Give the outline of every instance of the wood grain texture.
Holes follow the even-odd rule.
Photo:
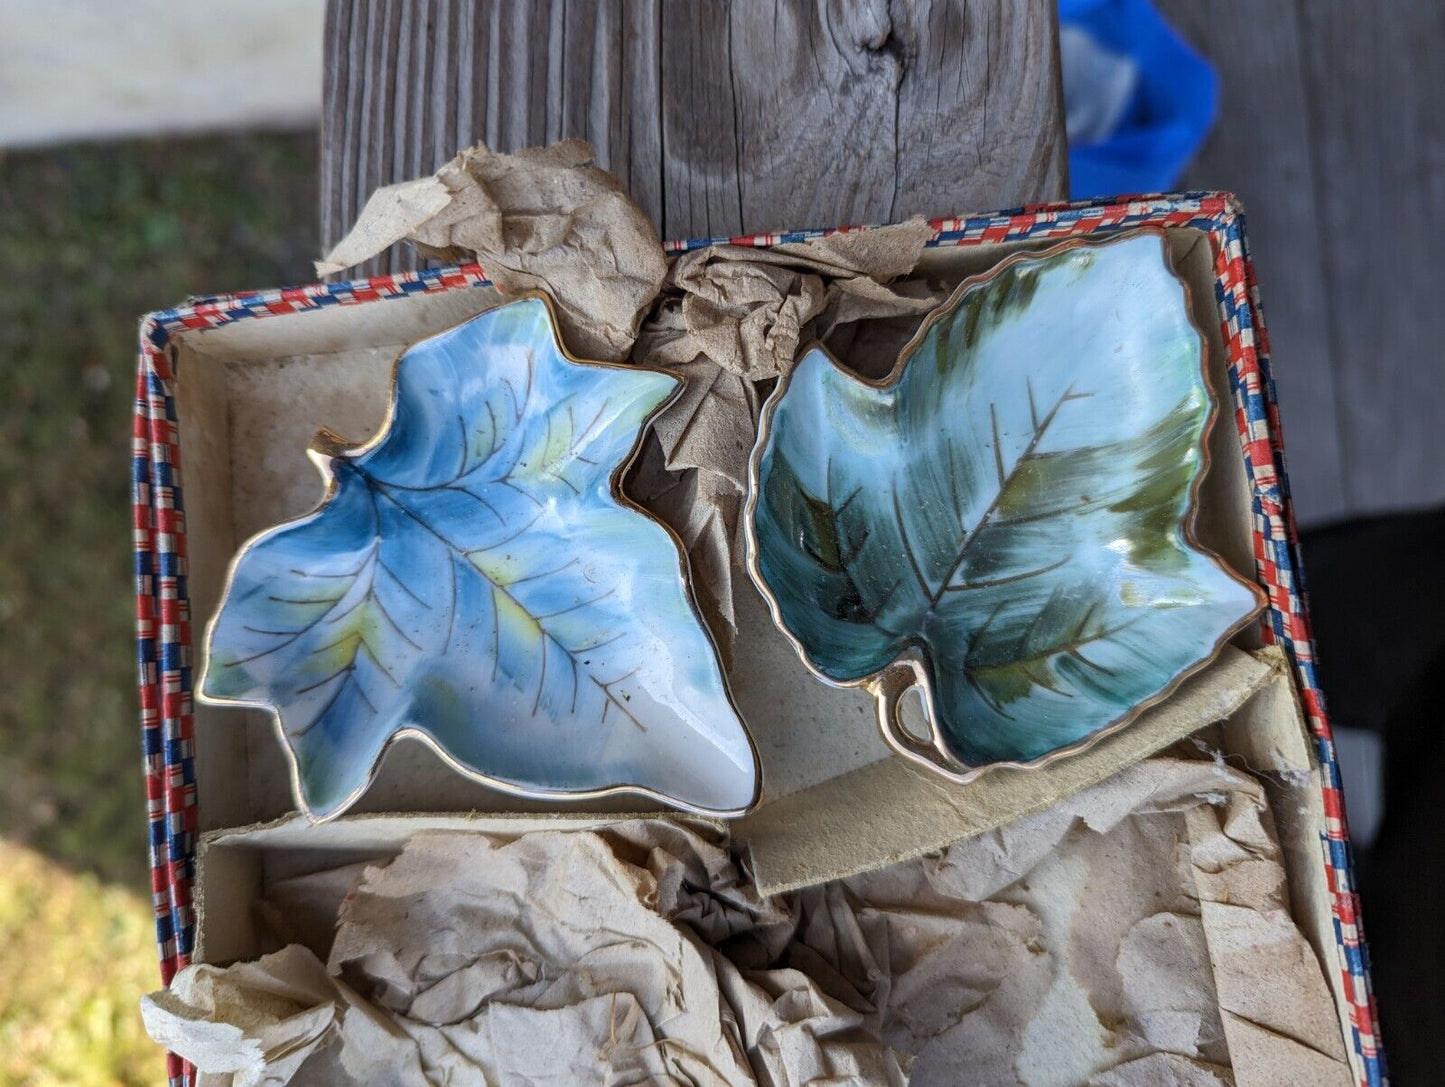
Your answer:
[[[461,147],[480,141],[502,151],[576,136],[589,141],[668,237],[731,234],[815,225],[889,221],[915,213],[946,215],[1064,197],[1066,164],[1055,25],[1051,0],[688,0],[331,0],[327,13],[322,179],[322,238],[328,246],[346,231],[375,186],[431,172]],[[411,250],[397,248],[362,271],[393,271],[415,265]]]
[[[1297,517],[1306,524],[1334,520],[1345,514],[1344,484],[1339,444],[1340,408],[1337,395],[1333,344],[1328,323],[1320,318],[1327,311],[1324,248],[1315,201],[1317,185],[1311,151],[1305,83],[1294,0],[1217,0],[1205,6],[1193,0],[1158,0],[1161,11],[1218,69],[1221,87],[1220,120],[1179,186],[1236,191],[1248,208],[1250,240],[1262,287]]]
[[[1327,309],[1324,315],[1334,344],[1346,505],[1352,514],[1371,513],[1445,501],[1445,460],[1440,435],[1445,389],[1445,306],[1441,299],[1440,243],[1445,231],[1445,6],[1435,2],[1393,3],[1384,8],[1335,0],[1309,0],[1298,5],[1315,159],[1316,199],[1325,253]]]

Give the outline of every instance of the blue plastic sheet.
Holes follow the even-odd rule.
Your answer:
[[[1104,195],[1166,191],[1174,188],[1184,168],[1202,144],[1218,115],[1218,80],[1214,69],[1170,27],[1147,0],[1059,0],[1059,7],[1072,197],[1076,199]]]

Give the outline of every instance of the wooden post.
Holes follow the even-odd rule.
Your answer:
[[[1061,198],[1066,194],[1066,162],[1054,9],[1049,0],[452,0],[330,0],[327,11],[321,232],[327,246],[346,232],[373,188],[431,172],[459,149],[480,140],[501,151],[579,136],[595,146],[600,164],[617,174],[667,238],[742,234],[788,228],[891,221],[914,214],[949,215]],[[396,271],[415,265],[411,250],[398,247],[363,270]]]

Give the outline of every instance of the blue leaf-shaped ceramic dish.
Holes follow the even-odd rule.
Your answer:
[[[292,758],[298,801],[316,819],[338,814],[364,791],[385,748],[399,735],[418,736],[465,774],[525,795],[577,799],[625,789],[708,814],[737,814],[754,805],[760,788],[757,757],[728,693],[713,643],[692,604],[680,544],[665,526],[622,498],[617,485],[649,417],[674,396],[678,383],[670,374],[570,359],[560,346],[548,302],[536,295],[501,306],[408,349],[396,365],[390,419],[376,439],[353,449],[323,435],[313,455],[326,483],[326,497],[313,513],[254,537],[234,561],[222,605],[210,626],[200,694],[207,701],[273,710]]]
[[[750,570],[778,622],[815,673],[833,684],[866,686],[876,694],[882,731],[896,748],[961,781],[998,764],[1035,765],[1117,727],[1206,663],[1262,606],[1262,594],[1194,541],[1192,527],[1214,409],[1203,365],[1203,340],[1190,321],[1185,288],[1169,267],[1162,234],[1140,232],[1103,244],[1069,243],[1042,254],[1018,257],[962,285],[903,351],[890,378],[873,384],[845,371],[820,349],[809,350],[766,403],[753,462],[747,522]],[[924,695],[932,736],[915,736],[900,721],[900,698],[914,686]]]

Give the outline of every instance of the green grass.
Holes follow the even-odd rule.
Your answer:
[[[0,156],[0,781],[0,837],[44,854],[6,852],[0,865],[0,977],[12,976],[0,996],[0,1082],[129,1083],[135,997],[157,979],[153,947],[146,899],[145,817],[136,712],[128,479],[137,318],[190,296],[309,280],[318,243],[315,137],[309,135],[236,137],[94,146]],[[88,994],[125,993],[99,1006]]]
[[[90,874],[73,875],[39,854],[0,841],[0,1084],[33,1087],[100,1087],[113,1084],[153,1086],[164,1082],[164,1056],[143,1032],[137,1007],[139,994],[158,987],[154,933],[147,902],[129,889],[103,884]]]
[[[0,833],[77,867],[141,888],[144,880],[144,818],[134,686],[128,471],[137,318],[143,313],[203,294],[307,280],[318,243],[315,137],[270,136],[125,144],[10,155],[0,160],[0,582],[0,825]]]

